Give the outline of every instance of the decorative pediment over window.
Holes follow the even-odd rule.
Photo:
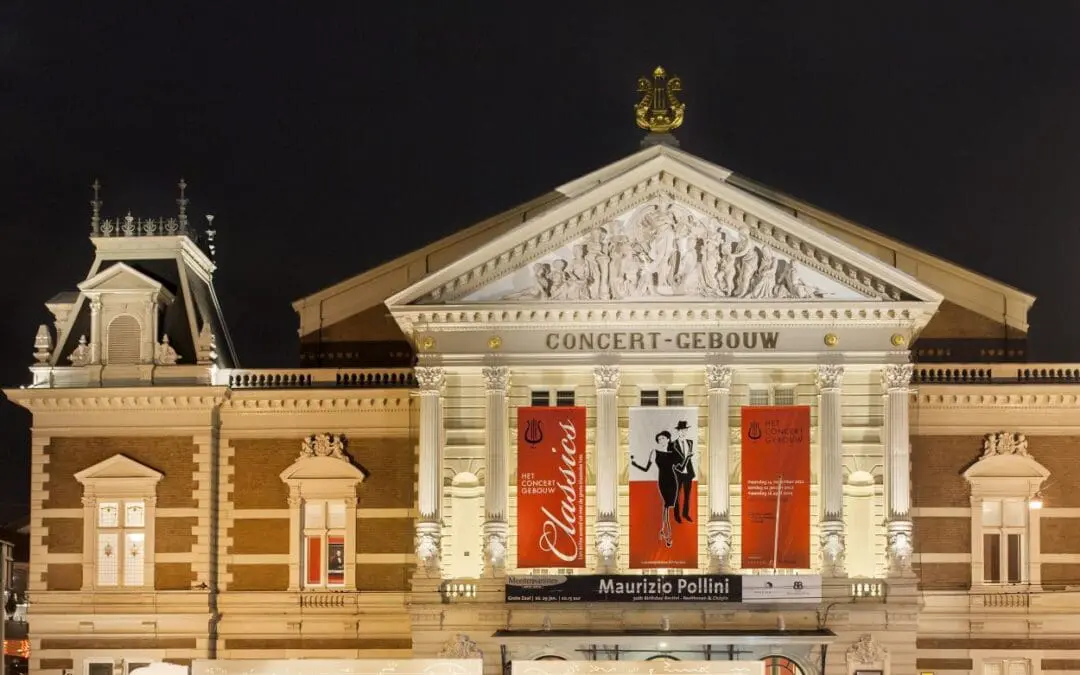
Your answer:
[[[101,294],[103,292],[128,293],[149,293],[160,294],[163,300],[172,302],[173,296],[162,284],[132,267],[122,262],[118,262],[79,284],[78,288],[89,296]]]
[[[349,490],[354,490],[356,485],[363,481],[366,477],[364,470],[354,464],[346,452],[347,439],[341,434],[322,433],[303,438],[298,459],[280,474],[281,480],[290,486],[290,495],[307,498],[318,497],[339,497]]]
[[[117,454],[75,474],[76,480],[84,486],[84,494],[88,497],[96,495],[105,494],[111,497],[144,496],[153,490],[157,483],[163,478],[163,474],[125,455]]]
[[[1042,484],[1049,477],[1050,472],[1032,457],[1028,449],[1028,441],[1025,435],[1011,432],[999,432],[985,436],[984,440],[981,458],[965,471],[963,475],[971,485],[972,495],[981,496],[1019,497],[1018,491],[1023,491],[1029,498],[1035,496]]]

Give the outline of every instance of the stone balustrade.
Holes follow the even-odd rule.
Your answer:
[[[234,389],[283,389],[306,388],[412,388],[417,386],[416,381],[411,368],[356,369],[224,369],[215,373],[214,384],[229,386]]]
[[[999,364],[988,363],[962,364],[935,363],[935,364],[916,365],[912,382],[917,385],[932,385],[936,384],[951,385],[1005,384],[1080,384],[1080,364],[1003,363]]]

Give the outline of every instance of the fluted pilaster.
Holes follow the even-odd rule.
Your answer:
[[[844,574],[845,551],[846,547],[843,517],[842,414],[842,382],[845,368],[839,365],[823,365],[818,368],[816,381],[819,392],[819,428],[821,453],[820,494],[820,545],[823,575],[840,576]]]
[[[707,526],[708,545],[710,556],[710,566],[717,572],[727,572],[730,568],[730,557],[732,546],[732,525],[730,519],[730,390],[734,372],[730,366],[710,364],[706,366],[706,382],[708,401],[708,488],[710,517]]]
[[[508,474],[507,469],[507,394],[510,377],[510,370],[506,366],[484,367],[482,372],[486,391],[486,455],[484,504],[485,508],[485,519],[483,531],[485,551],[485,562],[491,571],[504,567],[508,542],[507,499]]]
[[[618,543],[618,427],[617,394],[620,381],[620,372],[618,366],[605,365],[594,368],[594,377],[596,389],[596,485],[597,507],[596,544],[600,568],[609,569],[615,567]]]
[[[418,367],[413,370],[419,386],[420,404],[418,493],[419,517],[417,524],[417,553],[422,564],[429,567],[437,566],[440,553],[442,484],[442,446],[443,424],[441,398],[445,375],[444,369],[440,367]]]
[[[885,401],[885,447],[887,491],[888,498],[887,509],[888,524],[887,528],[889,567],[892,574],[907,575],[912,573],[911,562],[913,552],[910,489],[910,452],[908,400],[913,369],[911,364],[886,365],[882,373],[882,383]]]

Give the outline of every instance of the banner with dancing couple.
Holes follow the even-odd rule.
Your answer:
[[[696,568],[698,564],[698,484],[699,460],[697,407],[640,407],[630,409],[629,467],[630,545],[629,549],[630,567],[636,569],[675,568]]]

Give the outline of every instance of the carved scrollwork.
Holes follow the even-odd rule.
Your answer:
[[[827,576],[839,576],[843,574],[845,565],[845,554],[846,544],[842,528],[842,523],[838,523],[831,527],[827,527],[823,524],[820,539],[820,553],[822,561],[822,573]]]
[[[888,660],[888,650],[876,642],[870,634],[863,634],[856,642],[851,645],[846,652],[846,661],[851,664],[856,665],[864,665],[871,666],[882,663]]]
[[[1028,446],[1028,440],[1024,434],[1005,432],[999,432],[986,435],[983,444],[983,453],[981,459],[997,455],[1016,455],[1024,457],[1030,457]]]
[[[318,457],[331,457],[346,460],[345,447],[347,440],[343,434],[320,433],[302,439],[300,459]]]
[[[602,365],[594,367],[594,377],[595,385],[598,391],[608,390],[609,391],[617,390],[620,383],[620,370],[618,366],[608,365]]]
[[[445,370],[440,367],[426,367],[422,366],[414,368],[414,374],[419,385],[421,392],[426,393],[438,393],[441,389],[445,381]]]
[[[480,659],[484,657],[476,642],[470,639],[468,635],[459,633],[445,642],[442,646],[438,654],[439,658],[463,659]]]
[[[734,370],[731,366],[715,364],[708,364],[706,367],[706,383],[708,391],[726,390],[730,390],[732,383]]]
[[[841,365],[828,364],[819,366],[816,375],[816,383],[819,390],[839,389],[841,385],[844,374],[844,367]]]
[[[884,388],[888,391],[903,391],[908,389],[913,375],[913,364],[894,364],[885,366],[882,372],[882,383]]]
[[[889,524],[887,537],[888,543],[888,555],[889,569],[891,573],[903,575],[911,573],[912,569],[913,544],[912,537],[912,527],[910,522],[902,521],[897,521]]]
[[[485,384],[485,390],[503,392],[509,387],[510,371],[508,367],[502,366],[490,366],[482,368],[482,374]]]

